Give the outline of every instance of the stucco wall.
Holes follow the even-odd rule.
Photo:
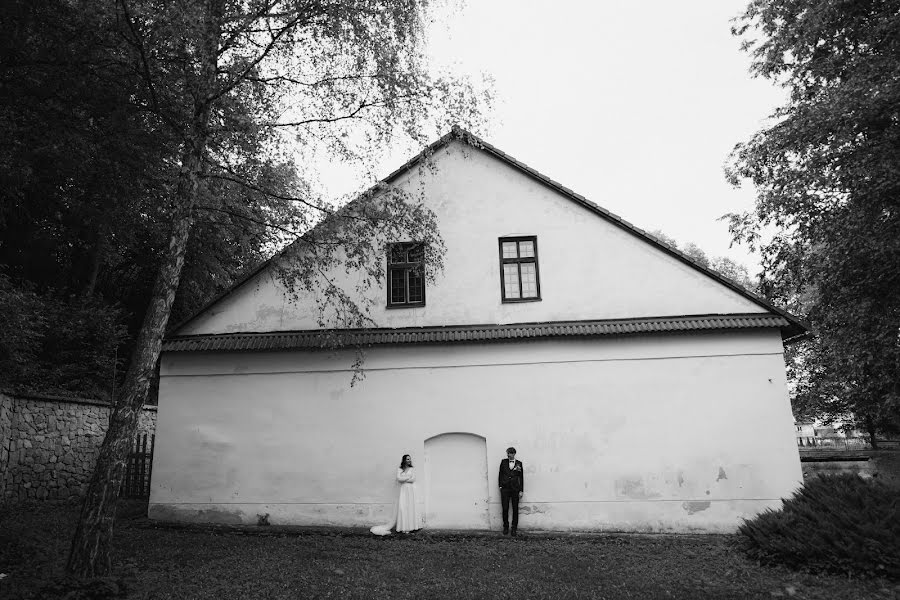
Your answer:
[[[367,351],[365,379],[351,388],[351,354],[299,352],[163,355],[157,445],[154,459],[150,514],[154,518],[256,523],[256,515],[269,513],[272,523],[371,525],[387,519],[396,491],[392,476],[402,453],[411,453],[421,469],[425,440],[446,432],[468,432],[486,439],[491,528],[498,528],[500,516],[496,469],[508,445],[516,446],[526,469],[526,491],[522,505],[521,528],[648,531],[733,531],[741,518],[776,505],[803,481],[787,395],[780,335],[770,331],[538,341],[496,344],[375,348]]]
[[[509,323],[700,314],[767,312],[764,308],[547,187],[485,153],[456,142],[435,154],[436,171],[412,171],[396,183],[417,199],[424,188],[423,203],[434,211],[446,246],[444,269],[435,285],[427,285],[427,306],[400,310],[386,310],[386,291],[383,285],[370,290],[363,296],[372,302],[371,316],[378,327]],[[178,332],[184,334],[317,329],[316,301],[307,295],[296,305],[286,300],[282,288],[269,272],[263,272]],[[498,238],[517,235],[537,235],[541,301],[515,304],[501,303]],[[328,275],[355,298],[357,281],[339,268]],[[382,264],[385,257],[372,258]]]
[[[0,394],[0,432],[3,449],[0,464],[0,496],[9,500],[44,499],[62,499],[83,494],[93,472],[100,446],[107,429],[110,409],[107,404],[85,399],[74,399],[43,397],[17,397]],[[145,407],[140,417],[139,432],[154,433],[156,425],[156,407]]]

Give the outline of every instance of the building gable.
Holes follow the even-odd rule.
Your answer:
[[[428,283],[425,306],[396,309],[386,308],[386,289],[370,290],[371,316],[377,328],[463,327],[478,324],[497,324],[600,321],[698,315],[781,315],[793,333],[802,333],[804,327],[795,319],[652,238],[640,230],[467,133],[456,130],[427,149],[435,169],[414,169],[415,159],[387,178],[388,183],[414,192],[424,186],[424,203],[435,212],[445,245],[444,268],[434,283]],[[177,335],[187,335],[316,330],[321,328],[314,296],[291,303],[268,264],[257,270],[253,275],[175,330]],[[536,267],[541,299],[527,302],[504,302],[500,238],[533,238],[537,247]],[[348,293],[355,288],[352,276],[334,273]]]

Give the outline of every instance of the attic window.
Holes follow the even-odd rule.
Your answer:
[[[540,291],[536,236],[499,238],[501,289],[502,302],[523,302],[540,300]]]
[[[387,304],[388,308],[399,308],[419,306],[425,306],[424,253],[424,248],[421,243],[413,242],[389,243],[388,252],[387,279],[388,283]]]

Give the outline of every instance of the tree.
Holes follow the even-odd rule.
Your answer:
[[[651,236],[675,249],[679,250],[697,263],[720,274],[749,291],[756,291],[756,287],[752,281],[745,266],[727,257],[716,257],[710,258],[705,251],[693,242],[689,242],[680,247],[675,239],[660,230],[650,232]]]
[[[7,143],[0,146],[0,273],[6,274],[0,292],[9,312],[39,325],[19,329],[0,353],[6,368],[0,369],[0,384],[7,389],[76,395],[109,400],[122,359],[128,357],[146,307],[169,227],[170,211],[165,200],[178,145],[175,135],[130,99],[144,89],[132,66],[120,59],[118,33],[103,27],[97,13],[60,0],[13,0],[6,5],[0,24],[0,128]],[[253,220],[208,211],[196,216],[196,230],[189,246],[190,268],[184,273],[173,309],[174,319],[190,312],[211,296],[228,286],[248,265],[258,262],[276,237],[267,224],[284,222],[283,202],[223,182],[215,187],[215,195],[239,206]],[[258,167],[272,181],[280,166],[259,156]]]
[[[0,128],[7,143],[0,145],[0,266],[7,278],[3,289],[14,313],[39,315],[40,326],[17,332],[30,337],[31,355],[16,368],[0,370],[0,381],[5,387],[105,398],[112,387],[118,346],[126,339],[123,327],[132,308],[114,291],[117,285],[100,285],[101,267],[116,250],[125,232],[148,232],[156,222],[150,212],[137,209],[158,178],[166,141],[159,130],[150,129],[134,108],[129,106],[127,87],[118,82],[125,74],[108,64],[109,37],[95,27],[90,15],[66,3],[38,0],[34,2],[13,1],[6,4],[0,24]],[[129,290],[133,281],[118,276],[116,283]],[[97,64],[107,65],[102,73],[91,67]]]
[[[481,99],[468,84],[429,76],[422,48],[426,3],[417,1],[341,0],[314,2],[295,0],[212,0],[177,4],[153,0],[121,0],[111,7],[73,0],[69,3],[92,16],[99,31],[111,32],[114,45],[98,69],[122,70],[129,85],[129,103],[153,126],[175,139],[171,161],[172,174],[165,182],[159,208],[172,226],[159,257],[159,268],[122,388],[118,395],[74,538],[66,569],[81,576],[104,575],[110,570],[109,550],[115,506],[124,470],[124,462],[159,354],[188,252],[195,216],[212,214],[257,223],[281,233],[308,232],[283,255],[281,276],[289,288],[324,289],[323,318],[341,316],[354,320],[365,319],[365,307],[356,307],[348,295],[327,280],[327,267],[342,261],[348,269],[371,264],[373,238],[412,236],[431,242],[428,253],[432,264],[439,264],[440,242],[432,215],[398,190],[378,189],[368,196],[373,201],[338,210],[314,195],[289,164],[285,144],[290,140],[301,149],[326,150],[340,160],[366,164],[372,147],[384,147],[399,134],[417,141],[451,121],[476,122]],[[258,198],[261,212],[247,211],[246,195]]]
[[[733,28],[752,57],[752,73],[778,82],[790,91],[789,102],[775,113],[773,123],[734,149],[727,172],[733,184],[749,178],[758,192],[754,211],[729,216],[734,239],[760,249],[763,258],[764,292],[771,298],[808,317],[816,335],[797,347],[788,368],[796,389],[793,400],[797,416],[851,417],[875,439],[876,431],[888,431],[900,424],[900,171],[896,168],[900,155],[900,4],[897,0],[753,0]]]

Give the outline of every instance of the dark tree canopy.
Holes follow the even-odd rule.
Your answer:
[[[0,343],[1,384],[50,386],[91,395],[104,395],[117,355],[124,370],[66,568],[79,576],[109,573],[112,523],[127,452],[151,384],[167,326],[192,312],[251,265],[305,233],[279,256],[277,274],[290,291],[317,293],[322,325],[365,324],[368,310],[332,282],[328,271],[340,268],[361,271],[360,286],[376,285],[384,275],[380,262],[387,240],[416,239],[426,243],[426,276],[440,269],[443,245],[433,216],[412,193],[383,186],[367,194],[366,204],[325,197],[316,180],[316,159],[327,157],[370,175],[379,155],[397,139],[418,145],[456,122],[478,129],[490,89],[431,73],[424,47],[429,2],[422,0],[205,0],[172,3],[160,0],[120,0],[103,4],[88,0],[12,0],[0,18],[0,127],[9,144],[0,147],[0,268],[0,308],[8,308],[19,330]]]
[[[35,326],[15,332],[31,349],[23,355],[14,347],[3,348],[0,358],[9,368],[0,369],[0,383],[5,387],[109,398],[119,346],[127,357],[127,329],[136,329],[133,315],[141,311],[146,301],[147,280],[152,278],[154,251],[164,234],[158,211],[153,209],[152,197],[161,192],[158,182],[167,140],[128,105],[128,76],[117,68],[99,72],[93,65],[108,63],[110,37],[97,27],[92,15],[64,2],[7,2],[0,24],[0,130],[5,143],[0,145],[0,269],[4,278],[0,298],[9,312]]]
[[[316,185],[317,173],[305,160],[328,155],[353,164],[368,176],[375,157],[372,149],[385,148],[393,137],[405,137],[415,146],[457,118],[473,126],[478,100],[465,82],[427,78],[418,62],[422,14],[416,3],[397,3],[380,18],[366,22],[378,3],[337,2],[312,4],[297,2],[205,3],[119,2],[107,6],[78,0],[14,0],[6,4],[0,20],[0,129],[6,142],[0,146],[0,300],[12,320],[29,324],[0,342],[0,387],[109,399],[115,371],[122,380],[169,237],[175,208],[173,197],[200,90],[196,39],[203,34],[201,16],[210,7],[221,11],[216,80],[210,93],[211,121],[199,176],[201,183],[191,217],[193,225],[169,323],[178,323],[294,236],[333,212],[347,199],[326,197]],[[299,265],[284,275],[305,277],[305,285],[320,284]],[[358,256],[373,249],[357,248]]]
[[[735,185],[747,178],[757,187],[756,210],[730,216],[734,240],[748,242],[762,251],[765,294],[809,318],[815,335],[792,350],[790,369],[796,388],[793,400],[796,416],[850,419],[873,434],[877,430],[890,431],[900,423],[900,226],[900,66],[900,0],[754,0],[734,27],[753,59],[752,73],[783,84],[790,92],[789,102],[775,113],[772,124],[735,148],[728,172]]]
[[[12,322],[28,323],[0,342],[0,385],[12,389],[109,399],[126,361],[142,319],[169,228],[172,211],[165,200],[178,139],[154,117],[133,104],[142,82],[120,61],[115,33],[103,27],[102,15],[64,1],[9,2],[0,23],[0,129],[6,142],[0,148],[0,301]],[[222,214],[202,214],[190,247],[191,259],[174,308],[175,317],[192,311],[262,257],[264,246],[274,238],[264,225]],[[272,203],[244,195],[246,213],[275,221],[264,209]],[[236,189],[220,185],[219,198],[234,197]],[[277,168],[262,163],[260,169]]]

